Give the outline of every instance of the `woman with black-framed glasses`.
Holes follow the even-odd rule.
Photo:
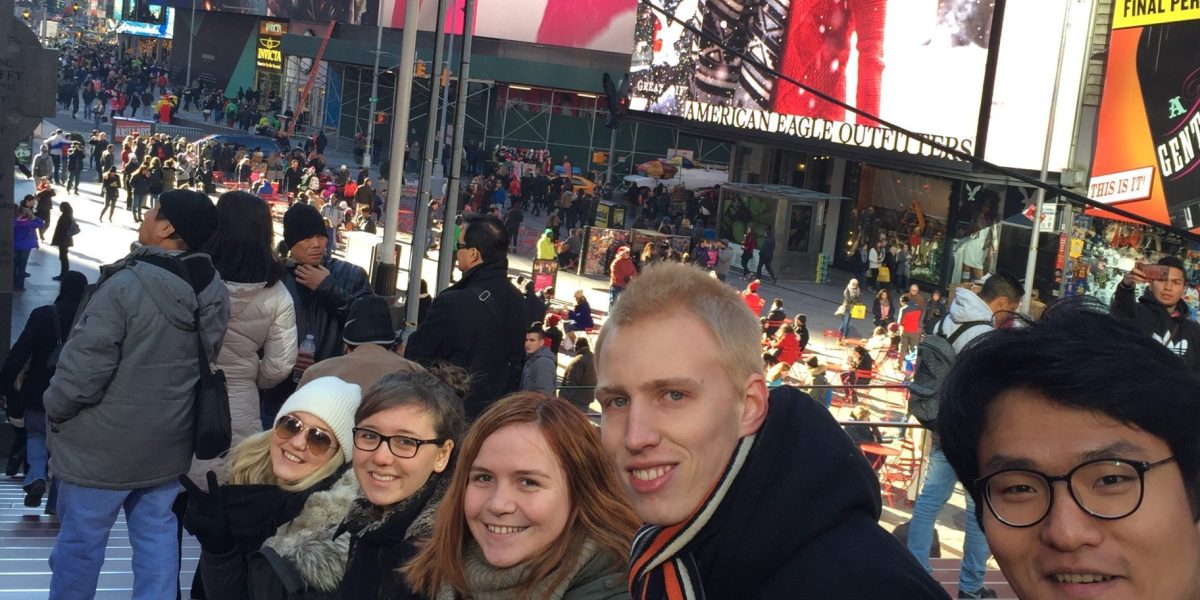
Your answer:
[[[943,384],[937,427],[943,453],[974,498],[977,518],[1001,570],[1020,600],[1056,600],[1064,598],[1193,600],[1200,597],[1200,393],[1200,381],[1166,344],[1099,310],[1090,298],[1066,300],[1048,309],[1039,321],[1018,327],[999,328],[963,351]]]
[[[397,570],[416,553],[417,545],[432,532],[434,512],[441,501],[453,465],[456,443],[465,428],[462,400],[469,375],[460,368],[440,363],[430,368],[433,372],[392,373],[379,380],[366,394],[357,412],[353,432],[353,469],[364,493],[354,503],[338,531],[350,533],[350,551],[340,595],[345,599],[368,598],[408,599],[421,597],[413,594]]]

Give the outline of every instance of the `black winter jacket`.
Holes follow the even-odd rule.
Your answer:
[[[433,477],[411,497],[388,509],[385,516],[364,498],[358,499],[340,528],[338,534],[351,536],[349,555],[340,593],[342,600],[420,600],[425,597],[412,591],[398,569],[415,557],[420,543],[432,534],[434,518],[448,480],[448,472]]]
[[[524,331],[530,324],[522,323],[524,311],[521,296],[507,278],[507,258],[497,261],[483,263],[467,271],[462,279],[442,292],[432,303],[427,316],[407,342],[405,358],[426,364],[441,358],[467,370],[471,375],[470,389],[464,403],[468,420],[473,420],[493,401],[518,388],[524,354]]]
[[[1200,375],[1200,324],[1190,319],[1188,306],[1182,300],[1170,310],[1160,304],[1149,288],[1136,303],[1133,288],[1118,284],[1109,310],[1111,314],[1131,321],[1140,329],[1148,333],[1182,359],[1188,369]],[[1177,316],[1172,316],[1171,312],[1175,312]]]
[[[771,391],[768,413],[744,466],[702,532],[690,544],[707,598],[753,598],[759,600],[896,599],[915,600],[947,598],[946,593],[920,566],[905,547],[877,524],[881,511],[879,483],[869,464],[824,407],[794,388],[784,386]]]
[[[351,304],[360,297],[371,293],[368,277],[362,268],[349,262],[327,257],[322,264],[331,273],[315,290],[311,290],[295,281],[295,264],[289,264],[282,279],[293,299],[295,308],[298,342],[302,342],[309,333],[314,334],[317,347],[314,362],[341,355],[343,349],[342,332]]]
[[[19,418],[24,416],[26,408],[44,412],[42,396],[48,387],[53,372],[48,365],[48,360],[57,344],[53,320],[57,314],[61,339],[65,340],[71,329],[79,305],[78,301],[68,302],[60,300],[53,305],[43,306],[32,310],[25,327],[9,353],[0,372],[0,392],[8,398],[7,409],[8,415]],[[14,389],[14,381],[27,362],[29,367],[20,390]]]

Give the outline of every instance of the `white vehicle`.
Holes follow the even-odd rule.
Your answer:
[[[728,182],[728,173],[724,171],[701,169],[681,169],[672,178],[660,179],[638,175],[629,175],[624,177],[622,184],[617,191],[622,193],[632,188],[646,188],[653,189],[660,184],[666,186],[668,190],[680,184],[687,189],[697,189],[711,187]]]

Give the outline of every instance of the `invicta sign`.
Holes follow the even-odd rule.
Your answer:
[[[260,68],[276,71],[282,71],[282,53],[279,49],[281,42],[280,38],[268,37],[260,37],[258,41],[256,60],[256,64]]]

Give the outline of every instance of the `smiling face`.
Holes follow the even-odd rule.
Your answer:
[[[571,510],[571,502],[566,475],[537,424],[523,423],[506,426],[494,432],[484,441],[476,458],[471,465],[463,505],[464,515],[470,532],[480,547],[488,563],[497,568],[511,567],[528,561],[547,549],[564,532]]]
[[[756,431],[766,413],[766,389],[761,373],[754,373],[745,382],[732,383],[723,364],[716,339],[697,317],[685,313],[617,326],[603,344],[599,361],[597,397],[603,409],[601,437],[605,450],[614,462],[639,517],[649,524],[670,525],[683,521],[703,502],[728,464],[739,439]]]
[[[388,443],[382,443],[373,451],[365,451],[355,447],[353,455],[353,468],[364,494],[371,503],[377,506],[391,506],[411,496],[425,484],[433,474],[443,472],[447,467],[454,444],[450,439],[439,445],[421,444],[412,458],[399,458],[391,451]],[[418,406],[403,405],[392,407],[373,414],[356,425],[360,429],[367,429],[385,436],[399,435],[422,440],[430,440],[438,437],[432,413]]]
[[[1103,520],[1088,515],[1073,501],[1065,483],[1054,483],[1050,513],[1040,522],[1028,528],[1014,528],[999,522],[987,507],[983,511],[985,532],[991,549],[1005,575],[1021,600],[1052,600],[1075,598],[1114,600],[1158,599],[1171,600],[1200,598],[1200,528],[1194,521],[1181,474],[1174,462],[1146,471],[1143,502],[1133,514],[1118,520]],[[1171,448],[1161,438],[1118,422],[1106,416],[1065,407],[1047,401],[1042,395],[1024,390],[1009,390],[991,403],[987,413],[987,425],[980,440],[978,456],[983,476],[1009,467],[1030,469],[1052,476],[1065,474],[1077,465],[1099,457],[1151,462],[1171,457]]]
[[[327,424],[321,419],[307,412],[297,412],[290,415],[298,418],[304,427],[321,429],[332,441],[330,448],[318,456],[308,445],[309,431],[305,431],[286,439],[273,432],[270,448],[270,455],[273,473],[282,482],[297,482],[312,474],[326,464],[339,451],[337,442]]]

